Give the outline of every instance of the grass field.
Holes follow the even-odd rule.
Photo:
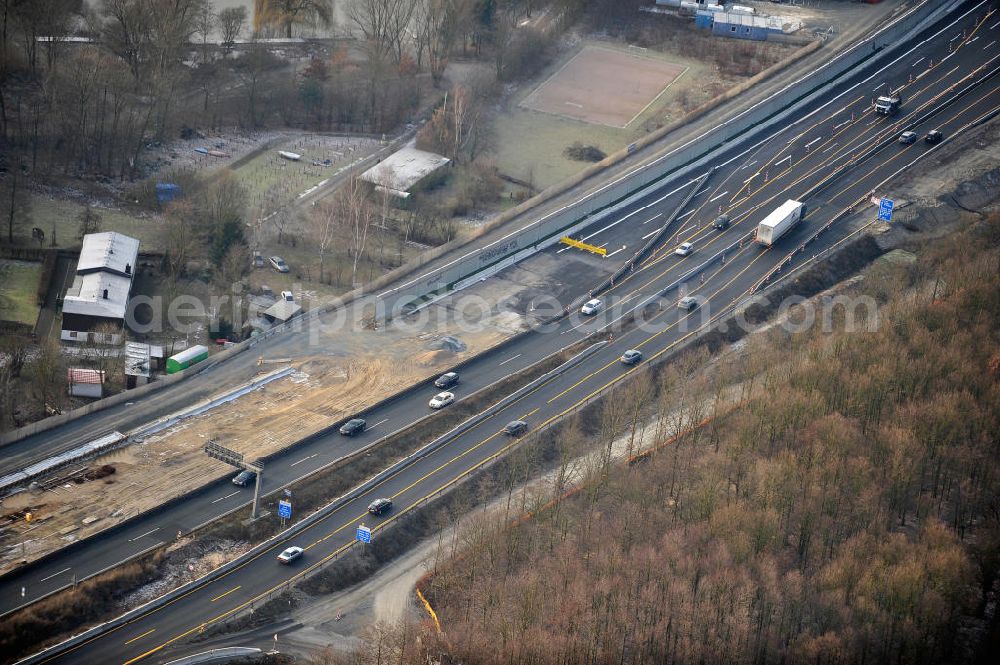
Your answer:
[[[3,279],[0,283],[0,320],[14,321],[34,326],[40,309],[36,302],[37,290],[42,270],[42,263],[34,262],[7,260],[0,260],[0,271],[3,275]]]
[[[34,195],[31,202],[30,226],[40,227],[46,235],[43,246],[50,246],[53,224],[55,225],[58,247],[63,248],[80,248],[81,242],[78,236],[79,224],[77,217],[84,208],[82,204],[63,199],[55,199]],[[155,217],[141,218],[119,210],[100,208],[93,208],[101,217],[101,230],[118,232],[140,239],[140,251],[156,248],[159,225]],[[25,229],[26,236],[30,229]]]
[[[697,91],[704,87],[704,77],[710,75],[712,70],[706,63],[673,54],[659,56],[666,62],[686,69],[669,87],[623,128],[585,122],[571,118],[526,108],[520,104],[537,90],[537,86],[524,90],[524,96],[505,113],[497,117],[494,125],[497,165],[502,172],[533,183],[540,190],[579,172],[588,164],[564,157],[563,151],[575,142],[596,146],[608,154],[623,148],[659,126],[683,115],[682,100],[687,101]]]

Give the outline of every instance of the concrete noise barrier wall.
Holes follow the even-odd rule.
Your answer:
[[[884,24],[877,32],[858,42],[823,65],[759,102],[661,156],[636,168],[556,211],[479,249],[471,251],[432,271],[418,275],[398,286],[378,294],[377,308],[380,318],[389,318],[411,312],[426,301],[471,284],[533,254],[558,241],[561,236],[592,224],[629,202],[672,180],[689,176],[690,172],[707,162],[733,139],[752,129],[760,131],[787,121],[798,110],[835,88],[841,77],[851,76],[862,63],[869,65],[879,61],[898,46],[963,3],[957,1],[943,4],[930,0],[925,0]]]

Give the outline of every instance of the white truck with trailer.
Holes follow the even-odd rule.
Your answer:
[[[758,225],[755,236],[756,242],[767,247],[771,246],[791,228],[804,217],[807,207],[800,201],[788,200],[770,214]]]

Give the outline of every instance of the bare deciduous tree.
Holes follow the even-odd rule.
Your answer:
[[[443,104],[433,114],[430,121],[422,128],[417,137],[418,147],[443,154],[456,161],[461,161],[464,149],[473,144],[473,139],[479,135],[478,119],[481,113],[481,104],[466,86],[456,85],[446,94]]]
[[[414,13],[414,32],[413,36],[418,63],[422,61],[423,54],[426,49],[430,71],[433,79],[436,83],[441,80],[449,55],[460,37],[471,23],[476,0],[418,0]]]
[[[197,240],[196,236],[192,231],[195,225],[195,216],[192,204],[188,201],[174,201],[167,208],[163,219],[160,242],[164,252],[167,270],[170,275],[175,278],[183,273],[184,269],[194,250]]]
[[[7,238],[9,243],[13,244],[15,229],[21,228],[27,224],[30,213],[30,198],[24,182],[24,176],[21,171],[20,164],[10,165],[6,174],[0,174],[0,217],[7,228]]]
[[[335,203],[335,199],[331,198],[323,201],[319,207],[317,214],[312,217],[312,223],[310,229],[310,235],[315,245],[319,258],[319,282],[325,282],[325,261],[336,235],[338,227],[338,207]]]
[[[416,8],[417,0],[352,0],[348,13],[349,19],[361,32],[366,40],[371,44],[378,57],[390,57],[396,64],[402,60],[407,33]]]
[[[367,196],[367,184],[356,177],[351,177],[338,191],[334,198],[336,209],[336,214],[342,228],[347,232],[349,240],[348,251],[352,261],[352,284],[357,285],[357,270],[359,262],[366,249],[369,230],[375,215]]]
[[[258,103],[261,95],[261,82],[266,72],[278,65],[275,57],[258,41],[254,40],[250,44],[246,53],[238,60],[234,70],[242,83],[247,97],[247,125],[255,128],[259,123]]]
[[[249,271],[251,258],[251,251],[247,245],[243,243],[238,242],[232,244],[227,250],[218,268],[218,280],[223,287],[229,287],[241,280],[244,275]]]
[[[62,406],[65,402],[67,381],[66,368],[61,348],[53,338],[46,338],[40,345],[37,353],[32,361],[29,367],[32,392],[44,414],[49,415],[60,412]]]
[[[101,215],[94,210],[91,205],[87,205],[77,216],[79,224],[78,237],[81,239],[86,235],[100,232],[101,226]]]
[[[229,7],[224,9],[219,12],[217,20],[221,34],[221,43],[227,50],[231,50],[246,24],[247,16],[247,11],[245,7]]]
[[[283,29],[285,37],[292,38],[293,25],[316,24],[328,28],[333,25],[334,18],[331,0],[255,0],[254,11],[254,25],[257,32],[267,27]]]
[[[208,63],[208,42],[217,23],[217,19],[211,0],[204,0],[203,4],[196,9],[195,14],[195,34],[200,36],[202,44],[202,64]]]

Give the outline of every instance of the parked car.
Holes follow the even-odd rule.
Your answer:
[[[643,356],[639,350],[633,349],[629,349],[621,356],[620,361],[622,364],[629,365],[634,365],[638,363],[642,360]]]
[[[587,301],[581,308],[581,313],[585,315],[593,315],[597,313],[600,309],[603,303],[600,299],[595,298]]]
[[[277,256],[272,256],[269,258],[269,262],[273,269],[280,273],[288,273],[289,269],[286,263],[281,257]]]
[[[435,386],[442,389],[449,388],[455,385],[459,382],[459,374],[455,372],[449,372],[440,376],[434,383]]]
[[[259,251],[254,251],[252,258],[252,268],[262,268],[265,266],[265,262],[264,258]]]
[[[287,548],[278,555],[277,560],[283,564],[289,564],[302,556],[304,552],[303,548],[295,546]]]
[[[437,394],[430,400],[429,404],[430,408],[437,409],[442,408],[450,404],[454,401],[455,397],[454,393],[445,391]]]
[[[351,436],[363,432],[366,427],[366,420],[361,418],[356,418],[349,420],[339,428],[339,434],[346,436]]]
[[[232,484],[242,487],[250,485],[256,480],[256,473],[251,471],[243,470],[236,475],[232,480]]]
[[[380,516],[391,510],[393,504],[391,500],[387,498],[379,498],[372,502],[368,507],[368,512],[373,515]]]
[[[908,145],[914,143],[917,139],[917,133],[913,131],[905,131],[900,134],[898,141],[902,144]]]
[[[675,250],[675,254],[681,256],[687,256],[693,252],[694,247],[692,243],[686,242],[678,246]]]
[[[924,139],[926,143],[931,145],[939,143],[943,140],[943,135],[940,131],[936,130],[930,130]]]
[[[731,221],[729,215],[722,214],[717,217],[713,223],[713,227],[717,230],[723,230],[727,229],[730,225]]]
[[[290,291],[281,291],[281,299],[290,302],[294,302],[294,294]]]
[[[678,308],[689,311],[694,309],[698,307],[699,303],[697,298],[693,296],[685,296],[679,300],[678,304]]]
[[[513,436],[518,436],[527,431],[528,426],[525,421],[515,420],[508,423],[504,428],[504,433]]]

